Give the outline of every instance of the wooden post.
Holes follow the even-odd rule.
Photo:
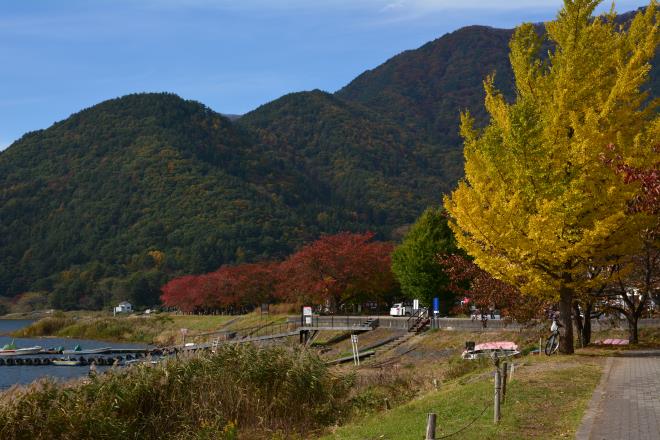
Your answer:
[[[426,433],[425,440],[436,440],[436,414],[434,413],[428,413],[427,418]]]
[[[502,403],[505,403],[506,395],[507,382],[508,370],[508,364],[507,362],[503,362],[502,369],[502,384],[501,399]]]
[[[494,423],[498,423],[500,419],[501,414],[500,413],[500,403],[501,381],[500,372],[499,368],[495,370],[494,387]]]
[[[539,340],[539,357],[542,353],[542,337],[540,337]]]

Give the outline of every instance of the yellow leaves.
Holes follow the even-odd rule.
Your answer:
[[[514,38],[510,41],[510,60],[519,96],[524,97],[531,97],[535,96],[535,90],[539,87],[538,80],[541,67],[543,64],[538,58],[541,42],[532,24],[523,24],[516,29]]]
[[[468,111],[460,113],[460,134],[464,141],[467,149],[475,140],[477,136],[477,133],[474,128],[474,119]]]
[[[660,123],[656,114],[642,107],[646,97],[639,89],[646,79],[648,62],[658,44],[657,31],[652,12],[635,21],[633,35],[616,29],[612,21],[588,20],[596,2],[584,0],[568,1],[557,22],[548,24],[549,36],[558,44],[547,67],[533,57],[538,51],[538,39],[529,25],[519,27],[511,43],[511,60],[519,93],[515,103],[508,104],[494,86],[492,75],[485,80],[486,108],[491,117],[489,126],[482,131],[475,130],[469,113],[461,116],[461,133],[465,141],[465,179],[444,203],[452,218],[450,225],[460,246],[473,256],[478,265],[492,274],[529,292],[549,294],[557,288],[567,267],[576,274],[585,270],[585,265],[612,258],[613,253],[626,254],[638,245],[637,232],[649,221],[627,213],[627,206],[637,188],[626,184],[599,159],[608,144],[616,144],[625,154],[627,162],[632,164],[658,160],[648,145],[657,143]]]
[[[494,74],[488,76],[484,82],[484,87],[486,95],[485,104],[486,109],[499,128],[505,131],[509,129],[508,111],[506,102],[502,94],[494,87]]]
[[[165,259],[165,253],[161,251],[157,250],[153,250],[148,252],[148,254],[154,261],[157,267],[160,267],[163,263]]]

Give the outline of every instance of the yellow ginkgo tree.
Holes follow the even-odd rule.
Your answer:
[[[657,144],[659,121],[655,104],[644,90],[658,42],[656,0],[627,23],[618,24],[614,12],[595,18],[592,13],[600,2],[596,0],[567,0],[555,20],[545,24],[547,35],[540,37],[532,24],[518,27],[510,43],[510,59],[515,77],[516,98],[510,103],[494,88],[493,77],[485,80],[485,104],[491,120],[484,129],[476,129],[469,114],[462,115],[461,133],[464,139],[465,177],[444,203],[452,218],[450,223],[460,246],[468,252],[479,266],[499,278],[520,288],[523,293],[558,297],[564,326],[560,348],[565,353],[573,353],[573,335],[571,321],[571,304],[575,295],[584,290],[591,281],[585,274],[590,266],[607,263],[635,252],[641,245],[638,232],[653,220],[646,214],[632,214],[628,207],[638,188],[624,183],[600,158],[608,145],[615,144],[627,164],[640,165],[653,162],[655,152],[648,146]],[[546,57],[541,53],[546,36],[551,48]]]

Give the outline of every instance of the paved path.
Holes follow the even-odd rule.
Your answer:
[[[601,382],[595,391],[576,438],[582,440],[660,440],[660,352],[656,352],[657,356],[649,356],[646,352],[644,357],[623,357],[609,358],[605,367]]]

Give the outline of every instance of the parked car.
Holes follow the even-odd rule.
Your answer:
[[[390,312],[390,316],[410,316],[412,313],[412,306],[407,306],[402,303],[396,303],[391,307]]]

